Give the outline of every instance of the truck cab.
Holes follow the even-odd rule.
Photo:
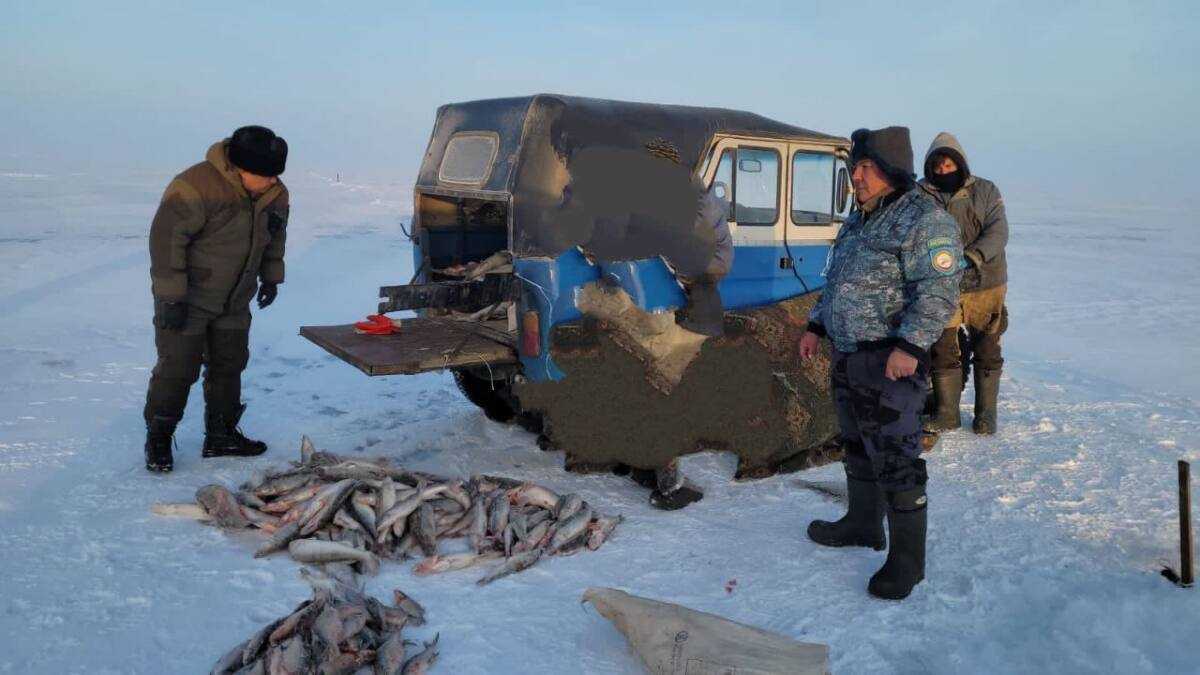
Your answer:
[[[704,180],[732,203],[729,224],[735,247],[732,271],[721,283],[721,294],[727,309],[756,307],[820,289],[825,284],[821,274],[828,250],[849,210],[849,181],[844,149],[836,145],[804,140],[786,140],[760,137],[716,135],[701,170]]]

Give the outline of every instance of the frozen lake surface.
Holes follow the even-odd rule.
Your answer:
[[[400,586],[428,607],[430,623],[408,637],[441,634],[442,656],[434,672],[637,673],[638,664],[617,632],[578,599],[587,586],[608,586],[676,602],[830,647],[834,672],[1197,672],[1200,595],[1175,589],[1157,575],[1161,563],[1177,564],[1175,460],[1200,460],[1200,343],[1194,337],[1200,309],[1200,228],[1193,210],[1022,208],[1021,195],[1008,195],[1011,319],[998,437],[949,434],[931,456],[928,577],[903,604],[873,600],[864,587],[884,553],[820,549],[803,536],[809,519],[839,515],[843,504],[800,482],[841,486],[840,466],[744,484],[732,483],[733,460],[720,454],[689,457],[684,468],[708,496],[682,513],[660,513],[647,506],[645,492],[620,477],[566,475],[559,454],[539,451],[531,434],[489,422],[460,396],[448,374],[369,379],[298,337],[299,324],[349,322],[373,311],[377,286],[408,281],[412,254],[397,225],[412,203],[408,185],[338,183],[302,171],[288,177],[293,199],[287,258],[288,278],[275,305],[255,316],[245,390],[247,432],[272,444],[269,454],[253,461],[199,459],[202,425],[199,387],[179,432],[175,473],[152,477],[142,469],[142,406],[153,353],[146,234],[168,172],[119,175],[0,174],[0,541],[0,673],[203,673],[229,648],[309,595],[289,558],[252,559],[254,539],[149,514],[152,502],[187,501],[205,483],[239,484],[252,470],[295,458],[301,432],[334,452],[385,455],[406,466],[458,476],[484,472],[521,476],[579,494],[604,511],[623,513],[628,520],[601,551],[544,562],[528,572],[477,589],[477,569],[418,579],[406,565],[386,565],[367,587],[381,597]]]

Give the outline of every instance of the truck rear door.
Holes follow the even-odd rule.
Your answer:
[[[300,335],[370,376],[383,375],[410,374],[472,366],[495,367],[518,363],[515,338],[508,330],[507,320],[482,321],[437,317],[417,317],[393,320],[399,330],[391,335],[359,334],[352,324],[301,327]]]

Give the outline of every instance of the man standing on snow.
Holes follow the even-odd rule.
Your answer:
[[[953,216],[959,224],[967,267],[963,276],[959,306],[941,336],[932,347],[932,377],[935,411],[925,428],[932,433],[960,428],[960,398],[964,385],[965,365],[969,358],[974,366],[975,400],[973,430],[975,434],[990,435],[997,431],[997,401],[1002,364],[1000,339],[1007,327],[1007,312],[1005,304],[1007,273],[1005,249],[1008,237],[1008,227],[1003,200],[999,191],[992,182],[971,174],[964,150],[953,135],[943,132],[936,136],[927,152],[921,186]],[[965,331],[965,339],[960,346],[959,328]]]
[[[958,303],[962,251],[957,224],[930,195],[915,186],[909,130],[904,127],[854,131],[849,159],[858,207],[844,223],[829,254],[825,287],[810,314],[810,324],[799,345],[802,360],[816,355],[820,337],[827,336],[833,345],[831,379],[847,478],[848,513],[837,522],[812,521],[807,533],[814,542],[827,546],[862,546],[882,550],[885,545],[883,522],[885,511],[891,541],[885,565],[869,580],[869,593],[886,599],[903,599],[924,578],[926,529],[926,466],[920,455],[920,412],[924,401],[929,352]]]
[[[715,242],[713,254],[703,273],[693,277],[679,277],[687,292],[687,304],[680,325],[693,332],[717,338],[723,334],[723,304],[717,285],[731,270],[734,251],[728,224],[729,203],[712,189],[705,190],[698,185],[701,194],[698,205],[695,226],[698,231],[711,231]],[[654,469],[619,467],[618,474],[628,469],[632,480],[652,491],[649,500],[652,506],[664,510],[678,510],[702,499],[704,494],[701,488],[683,475],[676,457],[665,466]]]
[[[265,453],[267,444],[245,437],[237,426],[245,407],[241,401],[241,374],[249,359],[250,300],[256,296],[260,309],[271,305],[284,278],[284,246],[289,207],[289,193],[278,177],[284,171],[288,144],[264,126],[246,126],[211,146],[204,161],[185,170],[168,185],[154,218],[149,237],[157,362],[151,374],[144,415],[147,426],[145,449],[146,468],[157,473],[173,470],[172,435],[185,409],[189,391],[204,363],[205,433],[203,456],[251,456]]]

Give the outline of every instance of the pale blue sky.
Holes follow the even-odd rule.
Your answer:
[[[978,174],[995,177],[1003,189],[1117,203],[1188,198],[1200,146],[1199,3],[1189,2],[905,2],[624,2],[467,4],[376,2],[33,2],[8,0],[0,41],[0,171],[118,168],[176,169],[198,160],[209,143],[242,123],[265,123],[287,137],[293,150],[290,168],[411,179],[427,141],[435,109],[440,103],[547,91],[610,98],[742,108],[806,127],[846,135],[857,126],[908,125],[919,156],[937,130],[958,133]]]

